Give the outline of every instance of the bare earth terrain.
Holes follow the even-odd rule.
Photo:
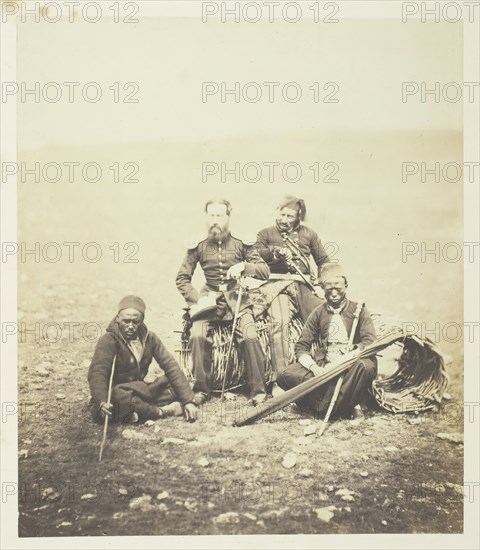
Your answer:
[[[79,256],[69,263],[66,247],[61,261],[51,263],[31,257],[19,263],[19,427],[19,536],[318,533],[460,533],[463,529],[463,445],[438,438],[437,433],[463,433],[463,341],[438,343],[450,357],[450,397],[441,411],[420,416],[392,415],[372,408],[363,422],[341,421],[332,424],[320,439],[312,430],[313,423],[301,418],[293,407],[251,426],[237,428],[230,425],[236,410],[247,402],[243,395],[222,405],[217,399],[201,408],[199,421],[191,425],[180,419],[167,419],[150,426],[111,426],[102,464],[97,462],[102,430],[83,411],[89,397],[87,371],[96,341],[114,314],[120,297],[133,291],[147,302],[146,324],[173,350],[178,349],[182,302],[173,281],[189,234],[202,234],[201,204],[212,193],[229,195],[245,228],[271,226],[273,205],[286,188],[259,189],[258,208],[252,214],[251,196],[235,186],[195,188],[187,181],[176,189],[171,176],[180,170],[181,158],[193,157],[165,153],[168,169],[142,165],[143,173],[152,176],[137,187],[97,183],[88,187],[64,183],[19,186],[19,239],[28,242],[98,242],[104,251],[101,260],[93,264]],[[364,193],[353,164],[342,191],[306,188],[290,189],[311,199],[311,224],[326,241],[336,239],[352,273],[351,298],[363,296],[368,303],[395,312],[402,321],[434,323],[463,322],[461,264],[401,262],[401,241],[451,241],[461,239],[461,190],[446,196],[416,187],[386,189],[389,162],[371,170],[370,193]],[[112,243],[138,242],[138,263],[113,262]],[[45,159],[75,160],[76,154],[110,163],[109,152],[72,152],[42,152]],[[329,215],[324,192],[343,216]],[[139,151],[125,151],[124,160],[138,159]],[[412,142],[403,159],[419,145]],[[154,150],[143,153],[152,160]],[[148,376],[159,374],[156,366]]]

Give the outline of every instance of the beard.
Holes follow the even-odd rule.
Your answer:
[[[208,240],[212,242],[225,241],[226,237],[229,235],[229,231],[227,227],[223,227],[223,228],[218,225],[214,225],[208,228]]]
[[[292,223],[286,222],[282,222],[278,220],[276,220],[276,223],[277,227],[280,231],[281,232],[291,232],[293,229],[295,225],[292,221]]]

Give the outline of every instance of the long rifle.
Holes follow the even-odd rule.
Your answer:
[[[404,330],[398,328],[367,346],[362,351],[356,350],[342,356],[323,369],[324,371],[321,375],[307,380],[265,403],[257,405],[254,409],[240,411],[240,418],[236,419],[234,425],[237,426],[242,426],[250,423],[274,413],[295,401],[315,390],[344,372],[353,365],[360,359],[374,355],[394,342],[405,337],[407,335]]]
[[[229,344],[226,360],[221,393],[221,399],[223,402],[224,398],[227,375],[229,368],[230,359],[233,347],[233,344],[235,336],[235,332],[240,310],[241,303],[244,287],[244,278],[240,277],[239,281],[239,285],[238,294],[234,316],[232,327],[232,331],[230,339]]]
[[[318,435],[321,436],[323,433],[326,427],[335,404],[344,378],[343,372],[339,377],[336,384],[334,392],[332,396],[330,404],[325,416],[324,420]],[[359,316],[361,311],[365,304],[364,302],[359,302],[356,309],[354,314],[354,318],[348,343],[347,352],[351,351],[353,347],[353,341],[356,330],[359,320]]]
[[[103,451],[106,440],[109,420],[109,416],[107,413],[105,416],[104,422],[103,435],[99,453],[99,462],[103,461],[102,460]],[[110,406],[113,380],[116,361],[117,355],[115,355],[113,359],[110,377],[108,391],[107,402],[107,406]]]
[[[294,261],[290,260],[286,260],[288,266],[294,269],[297,273],[303,280],[305,283],[309,288],[314,295],[320,298],[321,298],[312,282],[308,280],[295,263]]]

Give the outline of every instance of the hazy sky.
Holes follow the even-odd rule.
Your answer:
[[[200,141],[232,136],[286,132],[361,131],[390,131],[398,129],[462,129],[462,103],[434,102],[432,96],[423,104],[419,93],[402,103],[402,82],[424,82],[430,87],[435,83],[462,82],[462,24],[424,24],[412,21],[407,24],[390,20],[342,20],[337,24],[319,26],[308,20],[295,24],[262,22],[250,25],[227,25],[215,20],[206,25],[194,18],[142,18],[138,25],[121,25],[102,20],[99,24],[75,23],[30,23],[18,25],[18,79],[31,88],[36,83],[58,82],[63,92],[61,101],[36,103],[31,95],[18,108],[19,148],[30,148],[51,144],[187,140]],[[252,104],[241,98],[237,104],[231,95],[224,104],[219,93],[202,102],[202,82],[224,83],[231,88],[236,81],[242,87],[249,82],[257,82],[262,92],[261,100]],[[137,82],[139,103],[115,103],[110,85],[120,82],[120,94],[127,94],[121,88],[125,82]],[[98,103],[88,103],[80,95],[84,83],[97,81],[104,94]],[[303,97],[296,103],[285,102],[281,93],[284,83],[297,82]],[[333,84],[323,91],[326,82],[336,82],[338,103],[322,103],[326,93],[335,91]],[[75,91],[75,103],[69,103],[66,81],[82,83]],[[263,82],[279,82],[273,103],[268,102],[268,89]],[[320,102],[314,103],[312,85],[319,82]],[[247,91],[253,96],[256,90],[251,86]],[[295,88],[287,90],[293,98]],[[53,96],[55,89],[47,90]]]

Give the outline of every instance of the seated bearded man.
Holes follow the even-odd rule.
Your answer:
[[[230,232],[229,225],[232,208],[229,202],[223,199],[208,201],[205,206],[206,222],[208,235],[188,249],[176,278],[177,287],[189,306],[193,323],[190,332],[190,344],[193,365],[195,401],[198,406],[211,397],[212,387],[211,375],[212,349],[212,329],[218,321],[232,319],[238,298],[238,281],[241,275],[266,280],[270,274],[269,269],[256,250],[253,242],[249,243],[235,237]],[[265,369],[265,358],[258,337],[248,296],[243,295],[240,305],[240,312],[235,332],[241,355],[243,359],[252,400],[254,404],[262,403],[266,398],[264,375]],[[198,263],[205,274],[206,284],[199,294],[190,282]],[[208,317],[198,315],[204,307],[210,305]]]
[[[275,226],[263,229],[258,233],[256,246],[260,254],[269,266],[271,273],[270,282],[258,292],[271,293],[273,297],[267,311],[267,317],[271,346],[273,379],[286,369],[290,360],[289,339],[289,328],[293,310],[297,309],[304,323],[315,308],[324,302],[323,293],[319,288],[315,288],[321,267],[328,262],[329,258],[316,232],[303,224],[306,214],[306,206],[303,200],[293,196],[286,196],[280,202],[277,209]],[[317,267],[316,273],[312,273],[310,263],[312,257]],[[279,393],[276,384],[274,384],[272,390],[273,396]],[[293,279],[294,283],[287,283]]]

